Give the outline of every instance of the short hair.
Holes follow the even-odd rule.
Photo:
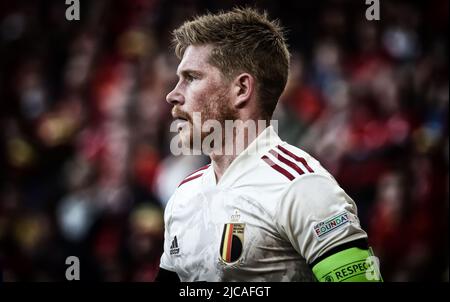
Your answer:
[[[211,44],[213,48],[208,62],[219,69],[228,80],[242,72],[248,72],[256,78],[256,90],[261,106],[261,112],[265,118],[270,119],[277,104],[279,98],[285,88],[288,76],[290,55],[284,35],[284,30],[277,20],[269,20],[266,12],[261,13],[253,8],[235,8],[230,11],[214,14],[208,13],[186,22],[173,31],[173,41],[177,57],[181,59],[187,47],[191,45],[195,46]]]

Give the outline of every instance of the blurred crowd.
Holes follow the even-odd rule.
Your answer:
[[[187,19],[201,13],[255,3],[247,1],[143,0],[81,1],[80,21],[66,21],[66,1],[53,0],[0,2],[0,272],[4,281],[64,281],[67,256],[79,256],[82,281],[152,281],[158,270],[163,240],[163,212],[170,195],[185,176],[209,160],[202,156],[173,156],[170,152],[170,107],[164,98],[177,81],[175,72],[178,62],[171,47],[171,31]],[[448,73],[448,1],[380,1],[380,21],[365,20],[366,1],[256,1],[256,6],[266,10],[286,27],[292,58],[289,82],[274,115],[279,122],[279,133],[282,138],[312,154],[328,169],[357,204],[361,223],[369,235],[370,243],[381,262],[381,270],[385,281],[448,281],[449,138],[448,133],[449,78]]]

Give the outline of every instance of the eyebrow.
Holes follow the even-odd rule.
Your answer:
[[[184,69],[186,70],[182,70],[179,74],[177,71],[177,76],[180,77],[180,75],[184,77],[186,77],[188,75],[193,75],[200,76],[202,73],[199,71],[191,69]]]

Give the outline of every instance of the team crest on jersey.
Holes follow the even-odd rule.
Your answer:
[[[228,223],[224,225],[220,248],[220,260],[227,264],[232,264],[238,261],[242,255],[244,240],[244,235],[245,223]]]
[[[231,215],[230,220],[232,222],[237,222],[235,223],[239,222],[241,215],[240,216],[240,211],[237,209],[235,209],[233,215]]]

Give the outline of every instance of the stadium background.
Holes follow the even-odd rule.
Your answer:
[[[252,3],[247,1],[141,0],[81,1],[81,21],[65,20],[66,1],[2,1],[0,5],[0,264],[4,281],[65,281],[66,257],[74,255],[80,258],[82,280],[103,281],[152,281],[157,270],[163,239],[162,211],[171,193],[182,178],[207,160],[203,157],[175,157],[170,154],[170,106],[163,100],[174,84],[177,61],[169,47],[171,30],[195,14]],[[449,89],[448,66],[448,1],[381,1],[381,21],[366,21],[366,1],[331,1],[257,1],[255,6],[265,9],[285,26],[292,56],[292,69],[288,86],[276,110],[280,135],[287,141],[308,151],[333,173],[342,186],[357,203],[362,224],[369,234],[370,242],[381,261],[381,270],[386,281],[448,281],[448,243],[449,165],[448,112]]]

